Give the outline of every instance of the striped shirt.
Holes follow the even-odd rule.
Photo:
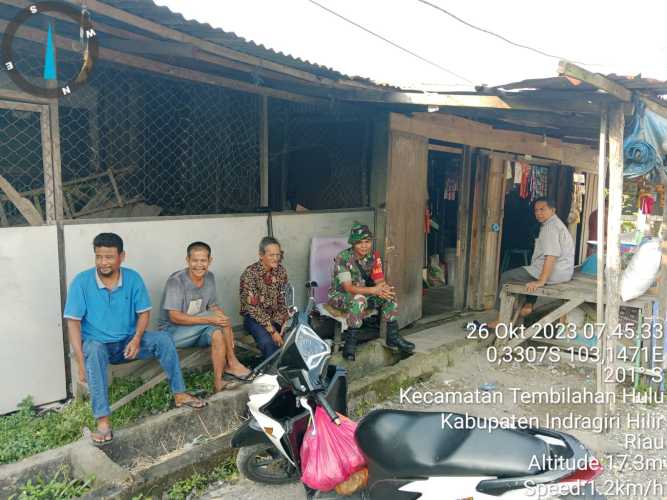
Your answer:
[[[530,266],[524,266],[525,270],[534,278],[539,279],[543,269],[546,256],[556,256],[556,261],[553,270],[546,282],[548,284],[563,283],[572,279],[574,268],[574,243],[571,235],[567,228],[557,216],[554,215],[541,225],[538,238],[536,240],[531,262]]]

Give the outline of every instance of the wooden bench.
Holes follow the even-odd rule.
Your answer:
[[[113,412],[145,393],[167,378],[166,374],[162,369],[157,360],[138,360],[110,366],[112,378],[131,375],[141,377],[144,382],[141,386],[131,392],[111,405],[111,411]],[[181,369],[188,369],[206,366],[210,363],[210,347],[202,348],[195,347],[191,348],[178,349]],[[253,338],[242,329],[234,329],[234,335],[235,349],[241,349],[253,355],[261,355],[260,351],[255,347]]]
[[[513,348],[535,336],[547,324],[552,323],[581,305],[595,318],[595,305],[597,301],[596,279],[578,273],[570,282],[552,285],[547,285],[532,292],[527,291],[525,284],[506,284],[500,292],[500,302],[499,323],[509,325],[517,322],[520,310],[524,306],[527,295],[557,300],[562,302],[561,304],[528,328],[524,335],[511,340],[506,344]],[[652,304],[658,298],[649,292],[635,299],[621,303],[621,307],[629,307],[641,309],[646,316],[650,316],[652,312]]]

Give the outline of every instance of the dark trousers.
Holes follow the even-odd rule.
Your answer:
[[[512,283],[524,284],[537,280],[531,274],[526,271],[524,267],[518,267],[506,271],[501,274],[495,306],[496,309],[500,310],[500,292],[505,284]],[[533,304],[537,301],[537,296],[526,295],[526,303]]]
[[[264,326],[260,324],[249,315],[244,315],[244,327],[253,337],[265,360],[278,349],[279,349]],[[274,325],[277,331],[279,331],[279,325]]]

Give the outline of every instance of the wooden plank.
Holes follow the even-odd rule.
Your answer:
[[[605,95],[597,95],[593,92],[582,95],[578,95],[572,92],[554,92],[548,93],[543,91],[533,94],[529,92],[494,95],[486,95],[474,93],[465,94],[392,91],[375,91],[365,90],[352,92],[342,95],[341,98],[352,101],[356,101],[425,106],[436,106],[442,108],[464,108],[509,111],[525,111],[594,114],[598,114],[603,106],[607,105],[609,97]]]
[[[119,207],[123,207],[124,203],[119,190],[112,168],[110,168],[106,171],[108,176],[114,192],[115,197]]]
[[[517,301],[517,295],[510,292],[506,286],[500,290],[500,308],[498,318],[499,325],[503,325],[510,327],[513,323],[512,321],[514,316],[513,312]],[[496,341],[499,348],[507,344],[508,339],[504,338]]]
[[[585,259],[589,240],[598,235],[590,235],[589,220],[590,216],[597,205],[597,174],[586,173],[585,191],[583,207],[581,218],[581,236],[578,250],[579,254],[579,262],[581,262]]]
[[[60,137],[59,118],[59,105],[57,101],[52,100],[48,107],[49,123],[49,130],[51,141],[51,148],[52,171],[54,191],[55,219],[57,223],[64,219],[65,208],[64,189],[62,177],[62,166]]]
[[[435,144],[428,144],[428,147],[429,151],[438,151],[448,153],[457,154],[461,154],[463,153],[463,149],[458,147],[454,147]]]
[[[470,147],[464,146],[461,170],[459,177],[458,196],[457,231],[456,266],[456,279],[454,295],[454,305],[456,309],[462,310],[466,304],[467,286],[467,280],[469,265],[470,218],[470,202],[472,186],[472,176],[473,172],[472,163],[473,150]]]
[[[4,203],[1,199],[0,202],[0,224],[4,227],[8,227],[9,225],[8,219],[4,208]]]
[[[632,98],[632,91],[624,86],[597,73],[593,73],[570,62],[561,60],[559,64],[559,74],[571,77],[589,84],[610,94],[626,103],[630,102]],[[645,104],[647,108],[665,118],[667,118],[667,107],[655,101],[652,96],[639,95],[639,99]],[[623,113],[630,114],[631,110],[623,106]],[[606,108],[603,104],[599,109],[602,113]],[[630,83],[630,86],[636,87],[636,84]]]
[[[593,73],[583,68],[568,61],[562,60],[559,62],[558,71],[559,75],[573,78],[589,84],[610,94],[625,102],[629,102],[632,98],[632,92],[621,85],[608,79],[600,74]]]
[[[500,259],[500,249],[502,238],[502,229],[505,195],[505,160],[494,158],[489,158],[488,179],[486,193],[484,231],[483,237],[484,241],[480,273],[482,277],[481,286],[481,306],[485,309],[493,308],[497,291]],[[498,231],[493,230],[494,225],[498,227]]]
[[[486,188],[488,177],[488,157],[477,154],[475,160],[475,170],[474,193],[472,211],[470,214],[471,222],[471,231],[469,257],[470,267],[471,272],[468,273],[468,294],[467,301],[468,307],[474,310],[480,310],[484,309],[481,298],[481,274],[480,270],[482,263],[486,211]]]
[[[661,226],[661,261],[658,282],[659,293],[658,304],[658,311],[659,317],[655,319],[658,327],[662,327],[663,337],[667,332],[667,201],[663,208],[663,212]],[[662,354],[662,361],[661,366],[663,371],[667,371],[667,352],[664,352],[665,340],[659,339],[655,341],[661,346],[658,352]],[[656,169],[661,172],[662,185],[667,186],[667,179],[660,169]]]
[[[607,144],[608,122],[608,112],[605,108],[600,115],[599,147],[598,162],[597,187],[597,233],[596,238],[598,242],[596,257],[597,274],[596,283],[596,322],[599,326],[596,329],[598,344],[602,352],[608,352],[608,336],[604,334],[602,326],[605,317],[604,298],[605,244],[605,226],[606,228],[604,195],[606,182],[607,158],[606,150]],[[599,362],[596,366],[596,391],[603,392],[607,389],[604,382],[604,366]],[[604,414],[608,410],[602,405],[597,405],[597,416]]]
[[[34,226],[43,225],[44,222],[40,214],[30,201],[20,195],[9,182],[0,174],[0,190],[2,190],[7,198],[15,205],[17,209],[30,225]]]
[[[40,116],[40,128],[41,134],[42,156],[45,202],[45,218],[47,224],[52,224],[56,222],[56,217],[55,188],[53,176],[53,168],[52,147],[51,126],[48,108],[43,107]],[[34,195],[35,205],[39,212],[43,213],[39,204],[39,199],[38,195]]]
[[[556,160],[545,159],[536,157],[499,152],[482,148],[480,151],[491,158],[495,158],[510,161],[521,161],[528,162],[532,165],[551,166],[561,166],[560,162]]]
[[[17,101],[26,103],[41,104],[49,104],[50,100],[46,98],[38,97],[32,95],[19,90],[16,90],[4,88],[0,88],[0,99],[4,100],[8,100],[13,102]]]
[[[12,101],[4,100],[0,100],[0,108],[3,109],[14,110],[27,111],[41,113],[44,108],[43,105],[36,104],[23,102]]]
[[[268,103],[268,97],[263,95],[260,99],[260,117],[259,138],[260,160],[260,206],[265,207],[269,207],[269,156]]]
[[[556,309],[545,316],[525,330],[524,334],[520,337],[511,339],[507,344],[509,347],[513,348],[528,340],[533,337],[548,324],[553,322],[574,309],[584,302],[584,300],[580,298],[578,299],[574,299],[567,301]]]
[[[563,142],[558,139],[521,132],[498,130],[490,126],[467,119],[439,113],[423,114],[417,113],[410,117],[395,113],[390,113],[390,125],[391,129],[439,140],[512,153],[525,154],[548,158],[589,171],[593,170],[597,162],[597,152],[590,147]]]
[[[615,352],[616,346],[616,338],[612,334],[619,325],[620,289],[621,267],[620,252],[621,213],[623,202],[623,147],[624,115],[619,105],[610,106],[609,115],[609,201],[606,247],[606,260],[607,292],[605,317],[607,348],[611,352]],[[607,372],[614,369],[614,359],[606,355],[603,369]],[[606,391],[614,391],[617,383],[605,384]],[[613,412],[615,407],[612,401],[609,410]]]
[[[426,138],[392,131],[390,138],[390,150],[386,206],[387,218],[386,225],[385,262],[388,282],[396,288],[399,307],[400,327],[419,319],[422,314],[422,276],[424,245],[424,214],[427,196],[427,143]]]
[[[183,68],[141,57],[127,54],[100,46],[98,54],[99,60],[106,60],[121,64],[138,69],[176,78],[229,88],[254,94],[265,95],[292,101],[316,104],[329,104],[328,100],[265,87],[199,71]],[[27,27],[23,27],[15,36],[35,42],[42,43],[46,35],[44,31]],[[75,52],[73,47],[76,41],[57,35],[53,38],[55,46],[64,50]],[[0,20],[0,31],[7,30],[8,21]]]

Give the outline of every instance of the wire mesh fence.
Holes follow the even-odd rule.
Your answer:
[[[259,96],[213,85],[178,79],[98,60],[86,85],[59,100],[58,115],[64,218],[95,218],[210,214],[256,211],[260,204],[260,124],[261,100]],[[272,209],[281,209],[297,203],[311,209],[358,207],[365,205],[368,126],[362,118],[339,122],[335,113],[321,108],[269,98],[269,165]],[[11,110],[0,112],[0,169],[18,192],[25,194],[44,187],[38,113],[31,115]],[[18,48],[24,74],[39,80],[43,59],[38,45],[23,41]],[[75,71],[80,61],[76,52],[59,51],[57,69],[65,75]],[[13,208],[7,207],[8,213],[2,225],[17,225],[26,223]],[[13,88],[5,77],[0,82],[0,88]]]
[[[274,196],[272,205],[293,208],[297,203],[309,209],[335,209],[367,206],[368,155],[370,136],[370,123],[362,116],[339,115],[334,111],[311,105],[298,104],[279,100],[272,100],[269,109],[270,147],[270,172],[276,177],[282,176],[284,200],[278,201]]]

